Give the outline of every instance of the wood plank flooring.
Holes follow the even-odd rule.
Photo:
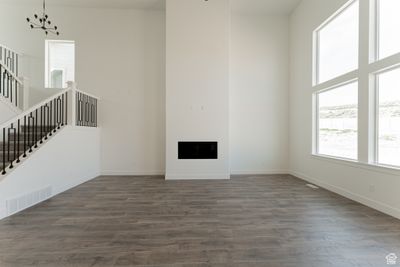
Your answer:
[[[335,266],[342,267],[353,266],[372,267],[387,266],[385,256],[393,252],[400,256],[400,221],[322,189],[314,190],[305,186],[305,182],[288,175],[236,177],[229,181],[166,181],[161,177],[100,177],[12,217],[0,221],[0,267],[17,266],[79,266],[218,266],[316,267]]]

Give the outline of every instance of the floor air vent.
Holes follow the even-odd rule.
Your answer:
[[[13,199],[6,200],[6,206],[7,214],[8,216],[16,213],[32,206],[50,198],[52,194],[52,189],[50,186],[45,188],[35,191],[29,193]]]

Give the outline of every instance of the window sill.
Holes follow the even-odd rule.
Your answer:
[[[363,169],[379,173],[381,173],[393,175],[400,175],[400,167],[390,166],[369,163],[360,162],[360,161],[343,158],[333,157],[325,155],[316,154],[312,154],[311,157],[316,159],[319,160],[328,161],[328,162],[340,165],[346,165],[355,168]]]

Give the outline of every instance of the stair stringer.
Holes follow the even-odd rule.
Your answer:
[[[43,188],[51,187],[51,197],[94,178],[100,175],[100,128],[93,128],[65,126],[49,139],[20,163],[10,172],[6,175],[0,178],[0,219],[12,215],[7,213],[6,204],[7,200],[13,199],[30,194],[34,191]]]

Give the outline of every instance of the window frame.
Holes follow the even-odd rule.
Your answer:
[[[313,31],[312,86],[312,141],[311,156],[322,159],[326,159],[335,163],[351,164],[352,166],[375,170],[380,172],[384,172],[400,174],[400,166],[387,165],[379,163],[379,84],[378,75],[399,68],[400,68],[400,52],[396,54],[380,59],[379,58],[379,0],[373,0],[359,1],[359,58],[358,69],[333,78],[327,81],[318,84],[318,61],[319,41],[316,33],[328,23],[340,14],[357,0],[350,0],[343,5],[318,27]],[[319,113],[318,93],[339,87],[358,80],[358,93],[359,97],[358,106],[358,160],[337,157],[323,154],[319,154]]]
[[[44,80],[45,84],[44,87],[47,89],[54,89],[56,88],[51,87],[51,71],[52,71],[50,67],[50,58],[49,54],[50,44],[54,43],[61,44],[73,44],[75,50],[76,46],[76,42],[72,40],[45,40],[45,76]],[[56,68],[54,70],[58,69],[63,70],[63,83],[65,83],[65,69]],[[76,68],[76,53],[74,53],[74,71]],[[75,74],[74,72],[74,78],[75,76],[76,72]],[[58,88],[56,89],[61,89],[62,88]]]
[[[352,79],[347,81],[322,90],[316,91],[313,95],[314,100],[315,98],[315,118],[314,116],[315,124],[316,129],[315,127],[316,136],[314,150],[314,154],[316,155],[320,155],[326,157],[330,157],[344,160],[353,161],[357,161],[358,159],[358,152],[356,159],[338,156],[335,156],[327,154],[320,153],[320,127],[319,96],[322,92],[323,93],[337,89],[354,83],[358,83],[358,79]],[[359,110],[358,105],[357,103],[357,111]],[[358,128],[357,131],[358,133]],[[357,146],[358,148],[358,143]]]
[[[374,144],[373,158],[372,160],[373,164],[380,166],[392,168],[400,168],[400,166],[382,163],[379,162],[379,156],[380,148],[379,150],[380,140],[380,99],[379,97],[380,93],[380,89],[379,76],[386,73],[397,70],[400,70],[400,64],[397,64],[392,66],[388,68],[383,69],[374,73],[375,96],[374,117],[374,123],[375,127]]]
[[[357,2],[359,2],[359,0],[350,0],[346,3],[327,19],[319,26],[313,31],[313,82],[313,86],[327,82],[328,81],[320,82],[320,76],[319,72],[320,66],[320,31],[336,18],[342,14],[344,12],[351,6]],[[334,79],[335,77],[332,78],[327,81]],[[354,71],[355,70],[351,70],[350,72]]]
[[[369,13],[371,14],[370,23],[373,28],[373,32],[371,28],[370,30],[370,34],[374,39],[372,43],[371,41],[371,45],[373,45],[373,49],[371,57],[372,58],[374,62],[383,60],[400,54],[400,50],[396,53],[381,58],[380,55],[380,43],[381,45],[380,38],[381,35],[380,30],[380,1],[382,0],[368,0],[366,1],[371,1],[370,4],[370,9],[373,11]]]

